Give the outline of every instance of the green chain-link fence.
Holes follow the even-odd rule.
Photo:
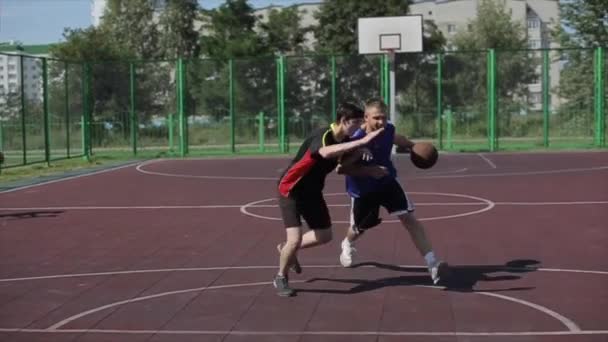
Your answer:
[[[341,101],[362,101],[373,96],[395,102],[397,129],[411,138],[432,141],[444,150],[467,151],[554,148],[602,148],[606,146],[606,91],[608,58],[604,48],[577,49],[501,51],[497,50],[408,54],[398,54],[395,59],[396,85],[395,99],[389,98],[389,58],[381,55],[312,56],[287,56],[222,60],[211,59],[154,61],[74,62],[28,56],[0,54],[8,68],[0,82],[0,147],[6,158],[3,168],[92,154],[118,154],[144,156],[172,155],[179,156],[221,153],[290,153],[314,128],[325,126],[334,119],[336,108]]]

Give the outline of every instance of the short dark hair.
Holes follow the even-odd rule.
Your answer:
[[[357,119],[364,119],[364,113],[363,109],[359,106],[351,102],[344,102],[339,105],[336,112],[336,122],[340,122],[343,117],[345,121],[346,120]]]
[[[386,113],[387,113],[388,109],[386,104],[382,99],[378,98],[371,98],[366,101],[365,106],[366,109],[370,107],[374,107],[378,108],[381,112]]]

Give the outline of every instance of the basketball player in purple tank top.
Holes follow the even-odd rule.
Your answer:
[[[410,235],[417,249],[426,261],[433,283],[437,284],[446,278],[448,273],[447,264],[436,257],[423,225],[414,215],[414,205],[397,180],[397,172],[392,162],[391,157],[393,145],[410,150],[414,143],[405,137],[395,132],[395,126],[387,121],[387,106],[380,99],[371,99],[366,102],[365,109],[365,122],[362,127],[353,134],[352,140],[360,139],[371,132],[384,128],[383,134],[366,146],[373,157],[369,162],[360,161],[360,163],[369,163],[380,166],[386,169],[387,175],[381,178],[374,178],[365,173],[365,167],[354,170],[341,170],[347,171],[346,184],[347,191],[351,199],[351,223],[341,244],[342,252],[340,256],[340,262],[345,267],[350,267],[353,262],[353,257],[355,250],[353,243],[367,230],[380,224],[379,209],[383,206],[391,216],[395,216],[399,219]]]

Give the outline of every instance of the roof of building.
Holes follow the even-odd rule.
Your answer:
[[[13,52],[25,54],[36,55],[45,55],[49,53],[50,47],[55,44],[35,45],[25,45],[5,43],[0,43],[0,52]]]

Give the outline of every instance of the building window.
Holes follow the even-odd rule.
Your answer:
[[[529,103],[533,104],[537,104],[541,103],[541,94],[539,93],[531,93],[529,97]]]
[[[448,24],[447,27],[448,34],[449,33],[455,33],[457,29],[456,30],[456,25],[452,24]]]
[[[9,65],[8,68],[9,71],[14,71],[16,69],[15,65]]]
[[[545,39],[543,39],[541,43],[543,49],[547,49],[550,48],[550,41]]]
[[[528,24],[528,28],[530,29],[534,28],[538,28],[540,25],[540,23],[538,19],[534,18],[532,19],[528,19],[527,24]]]
[[[537,39],[532,39],[528,41],[528,47],[531,49],[537,49],[541,47],[541,41]]]

